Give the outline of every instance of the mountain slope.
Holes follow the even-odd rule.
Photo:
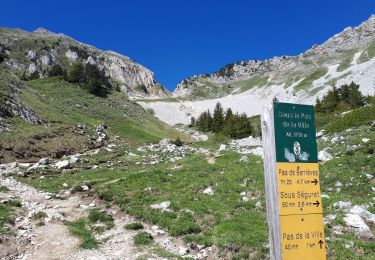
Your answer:
[[[78,85],[69,83],[59,78],[46,78],[23,82],[6,69],[1,68],[0,73],[0,93],[8,92],[11,98],[0,104],[0,111],[11,112],[2,114],[1,122],[4,126],[0,135],[0,163],[15,161],[34,161],[41,157],[50,156],[55,158],[100,147],[109,142],[114,142],[127,144],[159,141],[166,137],[173,139],[179,136],[184,137],[183,135],[155,118],[154,116],[132,101],[123,93],[115,91],[110,92],[106,98],[98,97],[89,93],[86,89]],[[13,85],[23,87],[9,89]],[[14,90],[18,91],[15,97]]]
[[[190,123],[190,116],[197,116],[205,110],[214,108],[216,102],[221,102],[224,108],[231,108],[235,111],[252,115],[260,114],[263,104],[268,103],[275,97],[280,101],[310,104],[314,103],[316,98],[322,96],[333,86],[348,84],[353,81],[360,85],[360,89],[364,94],[375,95],[375,15],[371,17],[356,28],[347,28],[342,32],[334,36],[321,45],[315,45],[309,50],[297,56],[283,56],[261,61],[254,60],[238,62],[234,64],[227,65],[218,71],[210,75],[206,74],[188,78],[179,83],[173,95],[176,99],[157,102],[143,101],[139,103],[146,108],[153,108],[157,117],[169,124]]]
[[[167,97],[168,93],[163,86],[156,82],[153,72],[128,58],[112,51],[103,51],[91,46],[79,42],[63,34],[56,34],[41,28],[33,32],[28,32],[17,29],[0,28],[0,51],[5,58],[5,64],[14,70],[20,75],[27,77],[32,74],[36,74],[41,77],[46,76],[53,66],[57,64],[67,71],[74,63],[89,63],[98,66],[101,72],[105,74],[113,85],[130,95],[143,96]]]
[[[348,73],[353,74],[352,71],[347,69],[354,65],[359,66],[374,57],[375,37],[375,16],[371,16],[369,19],[356,28],[347,28],[342,32],[334,36],[321,45],[315,45],[310,49],[303,53],[297,56],[287,56],[275,57],[271,59],[262,61],[252,60],[239,62],[225,66],[217,72],[210,75],[206,74],[193,77],[184,80],[179,84],[174,92],[174,96],[179,97],[186,97],[190,99],[215,98],[224,96],[230,93],[240,93],[255,87],[269,87],[281,85],[285,88],[289,89],[293,95],[314,94],[320,91],[326,85],[330,85],[341,77],[345,78],[349,75],[342,76]],[[313,81],[321,78],[325,75],[325,78],[313,85]],[[364,90],[368,88],[364,86]]]

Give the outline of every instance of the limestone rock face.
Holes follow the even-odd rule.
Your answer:
[[[73,61],[76,61],[78,58],[78,54],[76,52],[69,50],[65,53],[65,56],[69,59]]]
[[[38,117],[36,113],[31,110],[22,103],[19,97],[20,90],[24,87],[24,83],[6,69],[0,71],[0,85],[3,91],[8,94],[0,97],[0,103],[3,104],[0,108],[0,130],[7,130],[4,119],[16,116],[20,117],[26,121],[30,123],[37,124],[44,124],[44,122]]]
[[[237,94],[245,91],[245,90],[284,84],[284,88],[291,85],[316,72],[317,68],[323,71],[331,66],[336,66],[335,69],[345,60],[349,58],[352,59],[351,65],[357,65],[358,59],[375,40],[375,17],[373,14],[369,19],[358,26],[354,28],[349,27],[329,39],[321,45],[315,44],[308,50],[296,56],[280,56],[265,60],[251,60],[239,61],[225,66],[219,70],[211,74],[207,74],[195,75],[185,79],[180,82],[173,93],[174,97],[184,97],[190,99],[220,98],[230,94]],[[290,93],[290,95],[297,95],[297,93]]]
[[[39,28],[33,32],[28,32],[16,29],[2,29],[0,33],[0,46],[4,46],[11,56],[18,58],[7,59],[4,63],[21,75],[25,72],[27,77],[37,71],[42,78],[56,63],[64,69],[68,71],[71,66],[75,63],[89,64],[94,65],[109,78],[109,81],[113,87],[119,88],[130,96],[163,98],[169,96],[169,92],[160,84],[156,82],[154,73],[145,67],[135,62],[127,57],[112,51],[102,51],[92,46],[81,43],[63,34],[56,34],[42,28]],[[31,39],[32,43],[27,49],[23,49],[22,41],[30,41]]]

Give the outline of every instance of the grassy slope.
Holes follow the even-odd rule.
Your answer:
[[[33,178],[21,179],[37,188],[56,192],[60,190],[64,182],[71,186],[89,184],[92,188],[92,192],[110,204],[116,203],[124,211],[142,220],[165,228],[173,235],[183,237],[185,241],[208,245],[215,244],[221,251],[222,256],[240,258],[265,259],[267,252],[267,227],[264,208],[264,193],[263,166],[259,157],[251,156],[248,163],[237,163],[241,155],[231,152],[224,152],[217,158],[215,164],[208,164],[204,155],[192,154],[178,162],[183,167],[176,170],[170,170],[174,163],[163,163],[153,166],[137,164],[141,157],[127,157],[127,153],[132,148],[119,148],[115,151],[98,154],[81,163],[81,169],[74,174],[67,173],[63,174],[45,173],[45,179],[38,178],[41,173],[34,173]],[[335,235],[332,231],[332,226],[343,224],[343,212],[332,207],[335,201],[349,201],[357,205],[368,204],[371,197],[371,184],[364,173],[372,173],[375,168],[374,156],[368,152],[374,148],[374,141],[364,144],[360,140],[365,137],[374,140],[375,132],[369,128],[369,120],[375,120],[375,113],[363,113],[374,108],[361,108],[342,117],[329,115],[330,121],[319,120],[319,128],[330,129],[327,135],[331,137],[337,132],[346,138],[346,143],[319,142],[319,149],[330,147],[328,150],[332,155],[337,157],[321,166],[321,193],[329,195],[330,199],[323,199],[324,215],[335,214],[338,218],[330,225],[326,226],[329,259],[372,259],[375,254],[375,248],[373,242],[355,238],[353,234]],[[172,212],[163,212],[152,210],[149,205],[170,200]],[[86,166],[109,160],[127,162],[107,167],[104,163],[95,170],[85,170]],[[195,145],[217,150],[221,142],[211,141]],[[346,153],[347,145],[362,143],[361,148],[350,154]],[[243,202],[240,195],[244,190],[249,196],[257,199]],[[213,187],[214,195],[210,196],[201,193],[208,186]],[[261,200],[264,209],[257,209],[254,204]],[[335,185],[338,180],[344,184],[338,192]],[[349,248],[345,248],[352,240],[354,244]],[[153,188],[149,193],[144,189],[149,187]],[[370,212],[374,212],[374,207],[369,207]],[[347,132],[347,128],[358,128]],[[366,118],[359,115],[368,114]],[[186,208],[194,212],[186,212]]]
[[[235,247],[239,250],[236,254],[245,256],[252,252],[260,258],[264,258],[266,250],[265,246],[267,241],[267,228],[264,209],[255,209],[256,201],[264,201],[263,180],[261,159],[252,155],[250,162],[245,164],[238,163],[241,155],[231,152],[227,152],[216,159],[216,163],[212,165],[207,163],[205,156],[193,154],[178,162],[184,166],[177,170],[169,170],[175,163],[165,163],[153,166],[135,164],[140,158],[126,156],[127,152],[120,151],[114,153],[108,153],[95,155],[88,164],[100,161],[126,161],[127,167],[123,164],[110,168],[100,166],[97,170],[83,170],[73,174],[47,174],[44,179],[21,179],[40,189],[55,191],[61,190],[64,181],[71,187],[85,183],[91,185],[93,192],[110,204],[114,203],[120,205],[122,210],[147,222],[158,225],[166,229],[174,236],[182,236],[186,240],[208,245],[215,244],[225,251],[232,251]],[[173,212],[161,212],[150,208],[151,204],[163,202],[170,201]],[[258,199],[247,202],[243,202],[239,194],[244,191]],[[207,186],[212,186],[215,193],[212,197],[201,193]],[[152,187],[151,193],[144,190],[148,187]],[[186,209],[192,210],[193,214],[184,212]],[[37,172],[33,176],[38,177]],[[82,169],[86,167],[82,164]]]
[[[155,118],[138,105],[128,100],[125,95],[119,92],[110,93],[106,98],[100,98],[88,93],[87,90],[77,85],[71,84],[56,78],[47,78],[27,82],[28,87],[23,90],[21,96],[22,102],[37,113],[41,118],[49,123],[48,127],[29,124],[18,118],[13,118],[8,121],[10,127],[14,131],[3,133],[0,137],[0,145],[7,150],[12,150],[12,154],[6,154],[4,161],[19,160],[31,160],[53,154],[80,152],[95,147],[89,136],[79,134],[78,124],[84,124],[86,132],[93,137],[97,137],[93,130],[95,125],[103,124],[109,127],[107,131],[111,137],[117,134],[123,140],[129,143],[140,143],[157,141],[165,137],[175,138],[180,134]]]

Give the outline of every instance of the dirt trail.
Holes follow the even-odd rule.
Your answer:
[[[155,259],[162,259],[154,253],[155,246],[138,248],[133,245],[133,237],[137,231],[130,231],[123,229],[124,225],[135,221],[132,217],[125,214],[114,207],[106,210],[114,219],[115,227],[106,231],[101,235],[97,237],[99,244],[99,248],[92,250],[86,250],[79,247],[80,240],[69,233],[67,226],[62,222],[65,220],[70,221],[87,216],[90,206],[101,204],[99,201],[93,203],[92,199],[79,196],[69,196],[65,199],[55,198],[54,194],[39,191],[27,185],[20,183],[8,175],[2,175],[5,171],[0,169],[0,177],[1,185],[7,186],[10,191],[2,195],[2,199],[12,198],[16,197],[21,200],[24,211],[17,218],[15,224],[17,231],[16,237],[2,243],[0,241],[0,259],[88,259],[92,260],[101,259],[135,259],[138,257],[145,256]],[[156,226],[152,226],[145,224],[145,230],[153,235],[157,246],[176,255],[183,256],[188,256],[196,259],[203,258],[199,253],[189,252],[181,240],[171,237],[165,232]],[[44,211],[49,216],[44,219],[45,225],[40,227],[36,226],[37,221],[30,217],[37,211]],[[18,168],[14,168],[14,173],[18,172]]]

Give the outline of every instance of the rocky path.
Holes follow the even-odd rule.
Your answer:
[[[42,259],[135,259],[142,256],[153,259],[162,259],[155,252],[155,248],[160,248],[175,255],[191,257],[196,259],[205,257],[202,254],[191,252],[186,248],[181,240],[170,237],[167,233],[156,226],[144,225],[146,231],[153,235],[155,241],[155,245],[140,248],[133,245],[133,237],[137,231],[124,230],[124,225],[135,221],[132,217],[125,214],[115,207],[110,208],[105,210],[114,218],[115,227],[96,237],[99,242],[98,249],[90,250],[86,250],[79,247],[80,242],[79,239],[71,235],[63,221],[72,221],[88,215],[89,208],[100,207],[100,201],[95,201],[91,198],[79,196],[69,196],[65,199],[61,199],[53,194],[39,191],[27,185],[21,183],[17,181],[8,173],[12,171],[8,167],[7,170],[0,170],[0,177],[1,185],[8,187],[10,191],[1,195],[2,199],[10,199],[17,198],[21,200],[23,210],[18,216],[15,222],[17,233],[15,237],[11,237],[7,241],[0,243],[0,259]],[[39,211],[47,212],[47,216],[44,220],[45,225],[39,227],[36,225],[38,221],[32,218],[33,214]],[[17,172],[18,168],[14,167],[13,171]],[[7,171],[7,175],[1,174]]]

